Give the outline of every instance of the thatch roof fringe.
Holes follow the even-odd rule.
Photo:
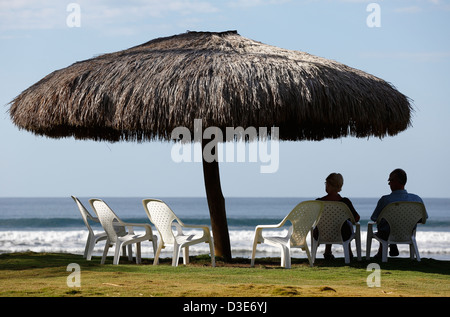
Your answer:
[[[72,136],[79,139],[90,139],[114,141],[123,140],[170,140],[172,129],[183,125],[193,131],[194,119],[202,119],[203,127],[216,126],[224,131],[226,127],[279,127],[280,138],[284,140],[317,140],[347,136],[365,137],[369,136],[382,137],[396,134],[410,126],[411,105],[407,97],[397,91],[390,83],[371,75],[339,63],[302,52],[286,50],[241,37],[236,31],[220,32],[192,32],[153,40],[133,48],[75,63],[69,67],[53,72],[23,92],[11,102],[10,115],[15,125],[38,134],[57,138]]]

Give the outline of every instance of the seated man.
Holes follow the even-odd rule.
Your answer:
[[[389,176],[388,182],[392,192],[388,195],[382,196],[379,200],[375,209],[371,217],[371,221],[376,221],[383,208],[390,203],[400,201],[408,201],[419,202],[423,203],[422,199],[418,196],[414,194],[408,193],[405,189],[405,185],[407,181],[407,176],[405,171],[401,169],[394,169]],[[377,227],[378,230],[377,235],[384,240],[387,240],[390,230],[389,225],[386,221],[382,220]],[[393,244],[388,247],[390,248],[389,255],[392,256],[397,256],[399,253],[397,245]],[[377,257],[381,257],[381,244],[376,256]]]

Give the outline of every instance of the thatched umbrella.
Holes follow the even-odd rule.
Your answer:
[[[411,106],[407,97],[400,93],[390,84],[374,76],[339,63],[303,52],[283,49],[241,37],[236,31],[220,32],[192,32],[153,40],[132,48],[79,62],[50,74],[23,92],[11,102],[10,113],[13,122],[19,127],[37,134],[57,138],[72,136],[76,138],[112,141],[135,141],[170,140],[173,129],[182,126],[194,133],[194,119],[201,119],[203,128],[217,127],[225,131],[225,127],[279,127],[279,139],[284,140],[318,140],[348,136],[362,137],[395,135],[410,125]],[[206,190],[217,254],[229,259],[231,255],[224,199],[221,190],[218,163],[204,161],[203,165]]]

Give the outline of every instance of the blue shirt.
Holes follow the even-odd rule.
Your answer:
[[[423,203],[422,199],[417,195],[409,193],[405,190],[396,190],[391,192],[391,194],[382,196],[379,200],[375,209],[371,217],[371,221],[376,221],[383,208],[390,203],[400,201],[408,201],[419,202]],[[383,220],[378,226],[378,230],[383,231],[383,229],[387,229],[383,224]],[[428,214],[426,217],[428,218]]]

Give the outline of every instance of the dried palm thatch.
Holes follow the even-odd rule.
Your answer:
[[[203,127],[278,127],[281,140],[317,140],[347,136],[365,137],[369,136],[382,137],[396,134],[410,126],[411,107],[407,97],[397,91],[393,86],[381,79],[340,63],[298,51],[286,50],[241,37],[235,30],[221,33],[205,32],[191,32],[170,37],[156,39],[132,48],[79,62],[50,74],[23,92],[11,102],[10,113],[13,122],[19,127],[37,134],[56,138],[73,136],[78,139],[89,139],[113,141],[126,140],[146,141],[151,140],[171,140],[171,132],[175,127],[184,126],[193,131],[194,119],[202,119]]]

